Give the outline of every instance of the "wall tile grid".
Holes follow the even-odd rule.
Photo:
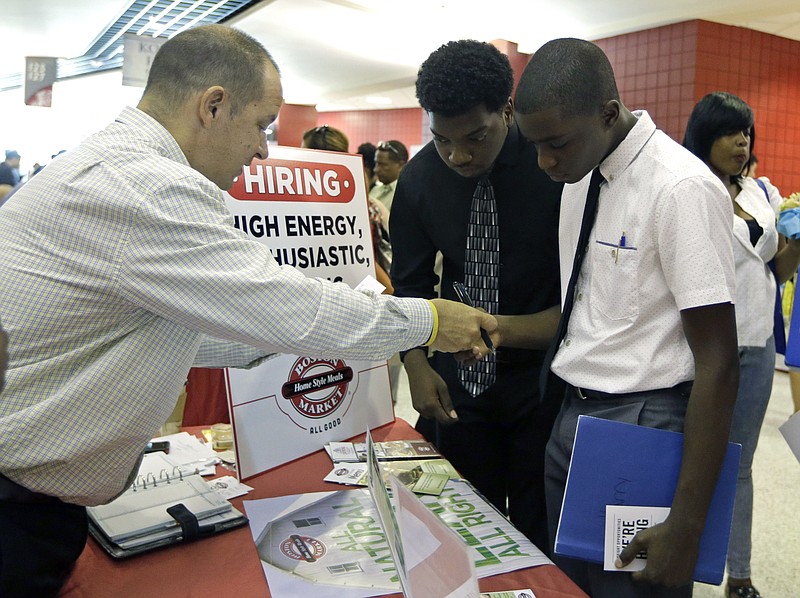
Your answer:
[[[302,142],[302,137],[304,132],[316,126],[317,114],[315,107],[311,105],[285,104],[281,109],[275,128],[277,133],[277,140],[280,145],[295,147],[300,147]]]
[[[739,95],[751,105],[755,112],[757,137],[756,152],[759,158],[759,174],[769,176],[785,196],[800,189],[800,42],[751,30],[703,21],[690,21],[595,41],[607,53],[614,67],[623,101],[629,108],[646,108],[659,127],[680,142],[692,108],[701,97],[710,91],[723,90]]]
[[[360,143],[369,142],[376,144],[380,141],[394,139],[401,141],[410,151],[411,145],[417,145],[421,143],[422,110],[418,108],[400,109],[331,112],[322,112],[317,115],[317,126],[326,124],[342,130],[347,136],[350,142],[350,152],[355,153]]]
[[[759,175],[769,176],[785,196],[800,191],[800,98],[800,42],[750,30],[701,21],[698,42],[697,81],[697,98],[713,90],[729,91],[742,97],[754,109],[756,125],[756,137],[755,152],[759,159]]]
[[[631,109],[646,109],[659,127],[676,140],[680,141],[694,101],[695,53],[697,34],[697,21],[691,21],[600,40],[594,42],[605,51],[613,65],[623,103]]]

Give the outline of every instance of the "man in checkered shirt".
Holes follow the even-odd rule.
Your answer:
[[[116,121],[52,163],[24,187],[0,213],[0,248],[5,262],[0,272],[0,315],[9,337],[9,366],[0,411],[0,596],[56,595],[85,544],[87,525],[85,506],[108,502],[125,490],[137,468],[144,446],[171,413],[190,366],[246,367],[275,352],[375,360],[424,343],[444,351],[468,351],[480,357],[489,351],[480,339],[480,326],[493,333],[497,325],[494,317],[454,302],[369,295],[277,265],[268,248],[235,229],[220,189],[229,189],[244,164],[267,157],[266,128],[275,120],[283,101],[278,69],[263,46],[249,36],[228,27],[213,25],[185,31],[165,43],[153,61],[146,89],[137,108],[125,108]]]

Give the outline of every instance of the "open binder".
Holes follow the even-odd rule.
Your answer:
[[[247,522],[246,517],[226,500],[215,493],[198,474],[184,475],[177,471],[171,476],[164,471],[158,479],[151,474],[146,478],[139,476],[136,483],[122,495],[108,504],[88,508],[89,532],[100,545],[114,558],[124,558],[176,543],[190,541],[240,526]]]

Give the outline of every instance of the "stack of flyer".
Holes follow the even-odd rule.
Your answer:
[[[431,442],[422,440],[397,440],[397,441],[374,442],[375,452],[378,460],[392,460],[415,459],[438,458],[443,457]],[[334,462],[367,462],[367,443],[332,442],[325,445],[325,450]]]
[[[450,479],[460,479],[460,476],[450,462],[444,459],[431,442],[418,440],[374,442],[375,453],[386,485],[388,486],[390,474],[396,476],[402,484],[415,493],[439,496]],[[368,468],[366,443],[333,442],[325,445],[326,451],[333,461],[333,468],[324,480],[329,482],[367,487]]]

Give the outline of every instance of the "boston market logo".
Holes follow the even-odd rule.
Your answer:
[[[287,557],[298,561],[315,562],[325,555],[326,549],[323,543],[317,539],[310,537],[293,534],[283,541],[280,546],[281,553]]]
[[[281,393],[284,398],[290,401],[295,411],[306,418],[319,419],[329,416],[341,405],[347,395],[348,384],[353,378],[353,370],[340,359],[317,359],[306,357],[299,357],[293,365],[288,381],[283,384]]]

